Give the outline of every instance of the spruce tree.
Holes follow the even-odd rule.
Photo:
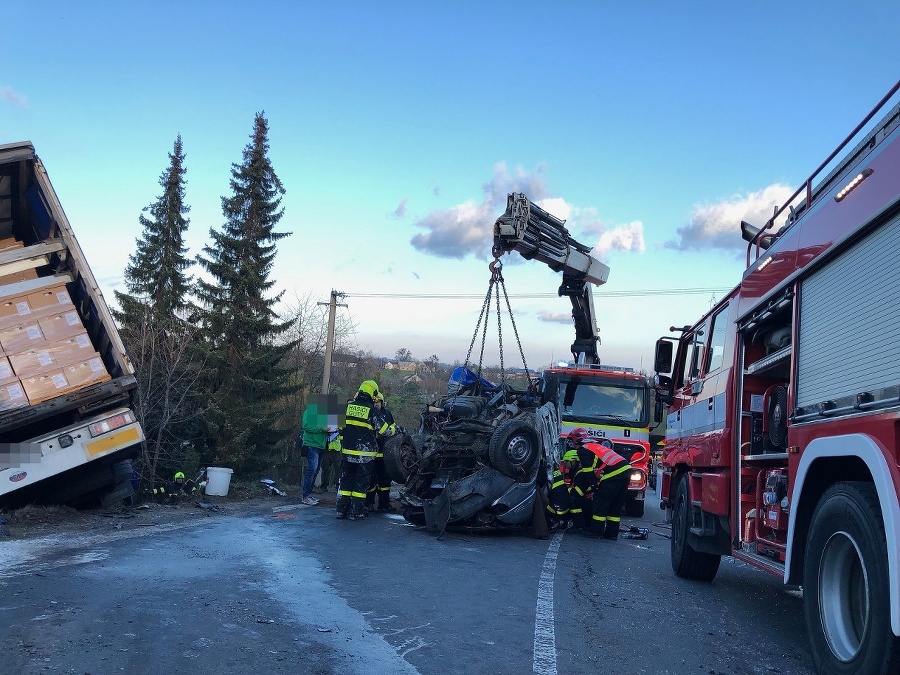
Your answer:
[[[276,242],[291,233],[275,230],[283,215],[281,200],[285,191],[268,158],[268,123],[263,113],[257,113],[250,142],[244,149],[242,163],[232,165],[231,196],[221,198],[225,222],[221,231],[210,230],[211,241],[197,260],[209,274],[209,280],[199,280],[197,294],[202,307],[204,345],[207,350],[206,381],[209,406],[205,418],[215,460],[236,469],[255,470],[266,466],[280,443],[290,434],[290,429],[277,429],[280,401],[293,390],[283,356],[295,346],[286,336],[292,322],[280,322],[273,308],[284,292],[268,296],[275,282],[269,278],[276,254]]]
[[[184,469],[187,449],[186,438],[199,435],[196,430],[199,413],[197,378],[199,373],[198,352],[192,348],[194,328],[184,320],[190,309],[189,294],[192,279],[185,272],[194,263],[188,258],[184,240],[190,208],[185,202],[186,170],[181,135],[175,140],[168,167],[162,173],[158,182],[163,191],[152,204],[144,208],[139,220],[143,230],[124,273],[125,292],[114,291],[119,308],[113,312],[122,329],[123,341],[135,367],[138,384],[135,403],[136,411],[145,433],[140,468],[148,482],[153,482],[158,473],[163,480],[169,479],[176,468]]]
[[[114,292],[121,309],[116,317],[125,322],[137,320],[148,308],[156,318],[169,318],[181,316],[188,306],[188,296],[191,280],[186,271],[192,264],[183,241],[190,220],[185,216],[191,209],[185,202],[186,172],[182,139],[179,134],[169,155],[170,163],[160,176],[159,183],[163,191],[154,203],[144,208],[139,220],[143,230],[142,237],[137,240],[136,251],[129,256],[129,263],[125,271],[125,285],[128,293]]]

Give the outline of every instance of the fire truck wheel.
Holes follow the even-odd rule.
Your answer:
[[[518,480],[526,480],[535,463],[539,459],[540,447],[538,435],[534,425],[526,419],[511,419],[501,424],[494,432],[491,437],[488,450],[490,462],[493,467],[502,473]]]
[[[692,547],[688,540],[688,536],[690,528],[690,502],[687,476],[679,481],[675,497],[672,522],[671,549],[671,560],[673,569],[677,576],[689,579],[703,581],[712,581],[716,574],[721,560],[721,555],[707,553],[698,551]]]
[[[627,516],[634,517],[643,517],[645,509],[645,501],[637,499],[635,495],[631,495],[626,499],[624,509]]]
[[[841,482],[830,487],[821,498],[813,516],[804,563],[804,611],[812,654],[818,672],[837,674],[863,673],[884,674],[900,672],[900,641],[891,631],[888,566],[884,526],[875,485],[862,482]]]

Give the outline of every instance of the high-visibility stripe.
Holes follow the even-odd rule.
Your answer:
[[[374,427],[369,423],[357,420],[347,419],[345,424],[350,425],[357,426],[369,429],[374,429]]]
[[[602,477],[601,476],[601,481],[613,477],[631,469],[630,464],[626,463],[625,465],[612,471],[608,473],[604,473]]]
[[[606,518],[611,522],[617,522],[617,523],[621,521],[621,517],[609,516]]]
[[[352,492],[348,490],[339,490],[338,493],[339,496],[344,496],[348,497],[352,496]]]
[[[366,495],[365,493],[355,492],[350,492],[350,496],[353,497],[361,498],[365,499]]]
[[[569,512],[573,514],[578,514],[582,513],[582,509],[580,508],[571,508]]]
[[[370,451],[362,451],[358,450],[342,449],[343,454],[344,454],[362,457],[375,457],[377,453]]]
[[[593,515],[592,518],[595,521],[601,522],[605,522],[608,518],[605,516]]]

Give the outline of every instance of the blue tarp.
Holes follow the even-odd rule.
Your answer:
[[[479,394],[499,392],[500,387],[480,376],[468,368],[463,366],[459,366],[453,369],[448,382],[448,395],[452,396],[455,395],[465,388],[475,387]]]

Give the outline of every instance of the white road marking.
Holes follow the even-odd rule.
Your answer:
[[[537,675],[557,675],[555,636],[554,602],[553,591],[556,564],[558,552],[564,532],[556,532],[551,541],[542,567],[537,598],[535,622],[533,658],[533,672]]]

